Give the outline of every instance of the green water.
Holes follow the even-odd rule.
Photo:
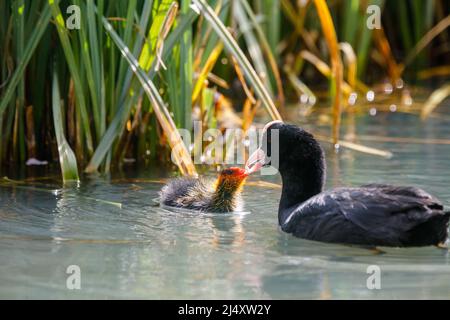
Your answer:
[[[244,191],[245,209],[250,214],[236,215],[195,215],[170,212],[154,206],[152,202],[162,184],[143,182],[149,174],[143,173],[137,176],[137,180],[116,182],[97,180],[83,183],[79,188],[58,189],[53,193],[44,191],[53,188],[30,182],[23,188],[0,187],[0,298],[67,298],[71,299],[106,298],[141,298],[145,299],[176,298],[210,299],[214,298],[265,299],[333,299],[366,298],[370,299],[429,298],[450,299],[450,253],[433,247],[405,249],[387,248],[384,255],[376,255],[367,250],[341,245],[333,245],[297,239],[278,230],[276,215],[280,189],[265,187],[247,186]],[[370,141],[364,144],[394,152],[394,158],[387,159],[344,149],[337,153],[325,143],[328,162],[327,188],[342,185],[354,186],[370,182],[386,182],[420,186],[438,197],[448,208],[450,204],[450,145]],[[450,137],[449,120],[436,118],[424,123],[418,121],[416,116],[393,113],[378,113],[375,117],[368,116],[357,119],[357,134],[361,136],[403,137],[425,139],[445,139]],[[67,289],[67,268],[71,265],[79,266],[81,273],[81,290]],[[381,270],[381,289],[367,289],[367,267],[376,264]],[[123,204],[121,208],[93,199],[101,199]],[[266,181],[279,183],[279,176],[261,178]],[[45,190],[32,190],[31,185]]]

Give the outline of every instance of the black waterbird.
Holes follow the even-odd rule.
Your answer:
[[[278,169],[282,178],[282,190],[278,213],[278,220],[282,230],[301,238],[332,243],[352,244],[372,247],[377,246],[406,247],[435,245],[440,246],[447,240],[450,212],[445,212],[441,202],[423,190],[412,186],[396,186],[385,184],[370,184],[359,187],[344,187],[323,191],[326,172],[324,153],[321,147],[312,134],[294,125],[286,124],[280,121],[274,121],[265,126],[261,148],[251,155],[247,163],[247,172],[253,172],[271,164],[272,140],[273,132],[277,129],[278,142],[274,149],[278,149]]]

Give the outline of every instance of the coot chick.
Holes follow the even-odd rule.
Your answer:
[[[282,192],[278,212],[278,219],[282,230],[298,237],[318,241],[369,246],[381,246],[404,247],[435,245],[439,246],[447,240],[450,212],[445,212],[441,202],[423,190],[415,187],[380,184],[370,184],[359,187],[345,187],[323,191],[326,170],[323,150],[312,134],[296,126],[275,121],[268,124],[264,130],[261,147],[247,161],[247,172],[253,172],[274,162],[274,152],[278,152],[278,169],[282,178]]]
[[[242,201],[240,195],[245,179],[248,176],[244,169],[233,167],[225,169],[221,172],[216,180],[212,179],[198,178],[186,178],[188,177],[174,179],[168,182],[160,191],[160,203],[164,205],[174,207],[206,212],[224,213],[225,212],[240,211],[242,208]]]

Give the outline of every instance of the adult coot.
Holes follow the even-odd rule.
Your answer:
[[[423,190],[415,187],[380,184],[370,184],[355,188],[345,187],[323,191],[326,170],[323,149],[310,133],[296,126],[274,121],[265,126],[261,147],[251,155],[247,163],[247,172],[254,172],[274,162],[272,152],[278,152],[278,169],[282,178],[282,192],[278,212],[278,220],[283,231],[302,238],[326,242],[352,244],[368,246],[388,246],[401,247],[439,245],[447,240],[450,212],[445,212],[441,202]]]

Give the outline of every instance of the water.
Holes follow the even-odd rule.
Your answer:
[[[52,188],[50,184],[30,183],[16,187],[0,187],[0,298],[87,299],[128,298],[156,299],[161,298],[199,299],[224,298],[257,299],[338,299],[359,298],[372,299],[429,298],[450,299],[450,253],[433,247],[404,249],[386,248],[384,255],[376,255],[366,249],[314,242],[295,238],[278,230],[276,213],[280,189],[251,185],[244,189],[245,208],[251,214],[237,215],[196,215],[170,212],[154,206],[153,200],[162,184],[149,182],[140,174],[140,180],[103,181],[97,180],[84,183],[78,188],[59,189],[55,184],[56,193],[49,192]],[[416,185],[434,194],[448,206],[450,205],[450,145],[382,142],[371,141],[364,144],[393,151],[395,155],[391,160],[342,149],[337,155],[329,145],[324,144],[328,161],[327,187],[375,182]],[[380,135],[390,137],[414,137],[422,139],[444,139],[450,137],[450,127],[446,119],[433,119],[425,123],[420,123],[414,115],[380,113],[374,117],[365,117],[357,121],[357,136]],[[81,269],[81,290],[69,290],[66,285],[67,267],[75,264]],[[375,264],[381,268],[381,290],[368,290],[367,285],[367,267]],[[279,177],[275,176],[263,180],[279,184]],[[117,207],[114,203],[122,203],[122,208]]]

